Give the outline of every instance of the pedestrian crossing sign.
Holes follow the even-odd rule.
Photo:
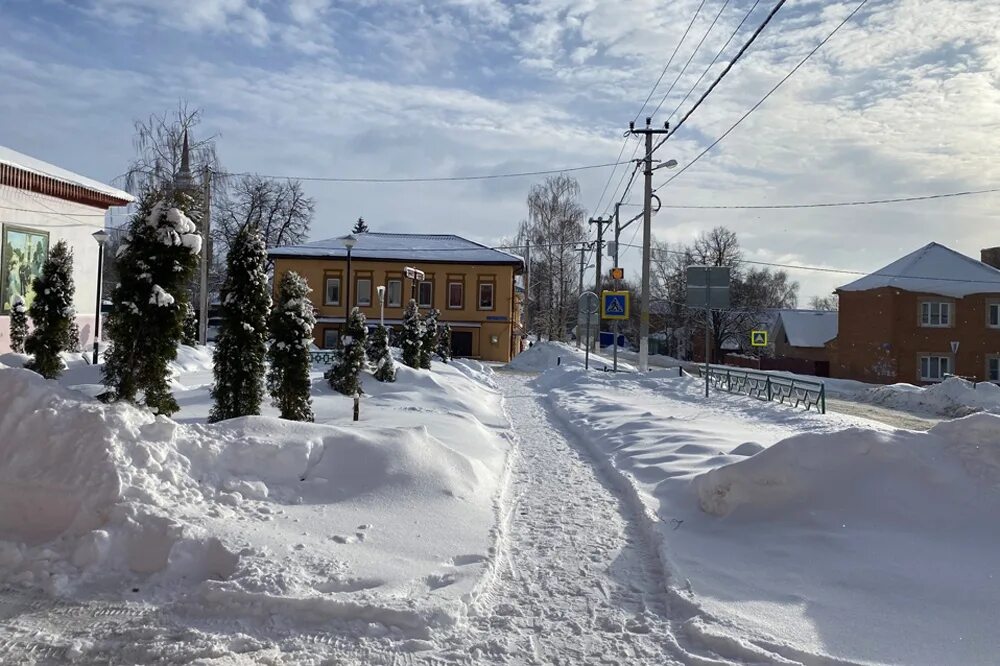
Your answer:
[[[602,291],[602,304],[601,315],[602,319],[619,320],[625,320],[629,318],[629,291]]]
[[[767,331],[761,331],[755,330],[751,332],[751,345],[755,347],[766,347],[768,343],[767,340],[768,336]]]

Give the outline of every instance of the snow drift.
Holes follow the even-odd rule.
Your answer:
[[[895,384],[870,388],[859,396],[861,400],[900,410],[932,413],[952,417],[961,416],[981,411],[1000,413],[1000,386],[987,382],[973,383],[959,377],[951,377],[943,381],[926,387],[920,387],[908,384]]]
[[[585,366],[585,351],[567,343],[557,342],[538,342],[528,349],[520,353],[504,367],[508,369],[524,372],[541,372],[558,366],[579,367]],[[599,369],[605,366],[611,368],[614,362],[608,349],[601,354],[590,353],[590,368]],[[631,366],[623,362],[620,357],[618,366],[620,370],[632,370]]]

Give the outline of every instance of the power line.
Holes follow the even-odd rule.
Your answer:
[[[654,192],[670,183],[686,171],[726,137],[769,98],[777,89],[793,75],[866,4],[869,0],[862,0],[847,17],[842,21],[787,74],[756,103],[720,136],[716,139],[690,162],[653,191]],[[678,123],[677,128],[690,116],[693,111],[711,91],[711,87],[682,120]],[[778,7],[786,0],[780,0]]]
[[[616,166],[609,175],[597,203],[592,210],[596,211],[600,207],[609,186],[617,170],[617,165],[621,163],[621,158],[628,144],[629,137],[624,138],[620,151],[616,159]],[[621,184],[621,179],[615,191],[616,193]],[[625,173],[627,173],[627,169],[623,171],[623,179]],[[614,197],[614,192],[612,195],[612,200]]]
[[[923,201],[1000,192],[1000,187],[986,189],[903,197],[866,200],[852,201],[807,203],[797,204],[751,205],[687,205],[681,204],[669,205],[663,204],[660,208],[679,209],[731,209],[738,210],[793,209],[824,208],[876,205]]]

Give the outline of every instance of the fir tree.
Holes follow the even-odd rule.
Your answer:
[[[400,342],[403,363],[412,368],[419,368],[421,354],[423,331],[423,325],[415,299],[410,299],[404,312]]]
[[[182,344],[190,346],[198,345],[199,337],[198,316],[194,307],[191,303],[187,303],[184,315],[182,337]]]
[[[214,405],[209,417],[210,422],[250,415],[259,415],[263,393],[267,332],[267,320],[271,304],[267,281],[267,255],[263,237],[257,227],[245,227],[239,231],[231,243],[227,258],[226,277],[221,290],[221,323],[220,332],[213,355],[215,383],[212,390]]]
[[[381,382],[395,382],[395,363],[392,357],[389,344],[389,331],[383,324],[376,328],[372,336],[372,341],[370,359],[375,369],[374,374],[374,378]]]
[[[452,333],[450,323],[444,323],[441,327],[437,342],[437,347],[436,352],[441,361],[447,363],[451,358],[451,353]]]
[[[28,310],[23,298],[19,295],[13,295],[12,304],[10,314],[10,345],[13,352],[23,354],[25,350],[25,341],[28,335],[28,323],[27,314]]]
[[[362,393],[362,386],[359,376],[366,364],[366,344],[367,332],[365,315],[358,308],[354,307],[348,320],[344,333],[341,337],[342,348],[337,360],[326,373],[325,377],[332,388],[343,394],[352,396]]]
[[[352,233],[356,234],[361,233],[366,233],[370,230],[368,224],[364,220],[360,216],[352,229]]]
[[[308,295],[311,291],[304,279],[292,270],[283,275],[279,284],[278,303],[270,315],[271,342],[268,353],[270,367],[267,377],[267,387],[272,399],[272,404],[280,409],[281,418],[299,421],[314,421],[311,403],[310,360],[309,348],[313,340],[313,329],[315,325],[315,314]]]
[[[65,350],[71,352],[77,352],[81,351],[81,336],[79,326],[75,319],[71,320],[67,330],[65,345]]]
[[[73,304],[75,289],[72,275],[73,267],[72,252],[65,241],[58,241],[51,250],[39,276],[33,281],[34,299],[29,310],[34,328],[25,341],[25,351],[34,357],[25,367],[36,372],[49,379],[54,379],[62,373],[63,365],[60,352],[72,351],[69,347],[71,333],[75,315]]]
[[[419,364],[422,369],[431,369],[431,357],[437,349],[439,336],[438,325],[439,310],[431,308],[423,320],[423,329],[420,342]]]
[[[181,191],[162,192],[151,190],[141,197],[138,210],[131,220],[125,242],[118,248],[117,261],[120,282],[112,294],[113,305],[106,327],[110,345],[105,357],[104,383],[109,390],[100,397],[105,400],[124,400],[144,404],[159,414],[171,415],[179,408],[168,387],[168,365],[176,357],[178,344],[182,338],[184,315],[189,299],[189,284],[197,268],[202,239],[189,215],[199,218],[200,212],[194,199]]]

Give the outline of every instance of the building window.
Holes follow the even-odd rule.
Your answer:
[[[433,307],[433,281],[420,281],[418,288],[418,299],[417,303],[419,307]]]
[[[448,286],[448,308],[453,309],[460,309],[464,307],[464,284],[460,282],[450,282]]]
[[[987,325],[992,328],[1000,328],[1000,303],[995,302],[987,304]]]
[[[327,349],[337,348],[339,340],[339,329],[328,328],[324,330],[323,339],[323,346]]]
[[[991,382],[1000,382],[1000,357],[995,356],[987,358],[987,380]]]
[[[390,279],[387,283],[387,306],[392,307],[400,307],[402,298],[402,281],[398,279]]]
[[[941,381],[946,375],[950,373],[950,358],[945,356],[920,356],[920,381]]]
[[[357,281],[357,286],[356,305],[361,306],[371,306],[372,290],[372,280],[369,278],[359,278]]]
[[[926,327],[948,327],[951,323],[951,303],[943,302],[921,302],[921,326]]]
[[[340,305],[340,278],[326,278],[325,293],[325,305]]]
[[[494,309],[494,283],[480,283],[479,288],[479,310],[490,310]]]

